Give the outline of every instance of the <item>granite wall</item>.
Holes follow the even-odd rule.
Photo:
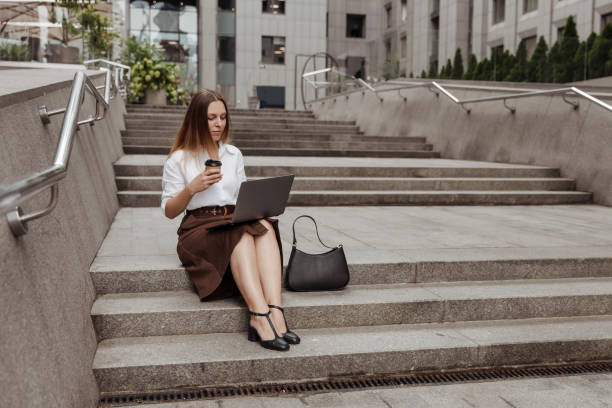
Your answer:
[[[123,127],[124,102],[118,97],[111,102],[111,108],[104,120],[96,122],[94,126],[82,126],[74,143],[66,177],[59,184],[59,197],[56,209],[49,215],[29,223],[29,233],[18,238],[13,237],[4,215],[0,224],[0,384],[0,407],[96,407],[98,400],[98,388],[91,369],[97,342],[89,312],[96,294],[88,270],[119,208],[112,164],[122,155],[120,131]],[[7,185],[52,164],[59,136],[63,115],[54,116],[46,127],[41,123],[37,106],[44,103],[50,110],[65,107],[70,93],[72,73],[64,74],[67,79],[11,93],[0,93],[0,183]],[[26,213],[46,207],[50,194],[46,191],[21,205]],[[94,113],[93,97],[85,92],[85,102],[80,114],[82,120]],[[22,70],[22,83],[26,85],[29,70]],[[103,84],[103,76],[95,73],[94,83]],[[37,77],[45,77],[37,69]]]
[[[469,105],[471,113],[467,114],[461,107],[442,94],[438,96],[423,87],[377,94],[361,90],[323,99],[309,105],[319,119],[330,120],[355,120],[366,135],[372,135],[372,144],[376,143],[376,136],[425,136],[443,158],[552,166],[561,169],[562,176],[576,179],[578,190],[593,192],[595,203],[612,206],[612,113],[583,98],[568,97],[568,100],[579,101],[579,109],[575,110],[559,96],[544,96],[509,100],[507,105],[516,107],[515,115],[505,108],[502,101],[487,102]],[[499,95],[502,91],[450,89],[460,99]],[[524,89],[530,88],[553,89],[563,85],[518,84],[473,82],[472,85],[509,86]],[[606,92],[612,94],[612,88],[583,88],[592,92]],[[611,99],[607,99],[607,104],[612,104]],[[460,83],[471,84],[467,80]]]

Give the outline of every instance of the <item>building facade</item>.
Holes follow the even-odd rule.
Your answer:
[[[402,0],[380,0],[379,10],[397,10],[391,17],[390,25],[383,25],[378,34],[378,47],[382,49],[400,50],[392,53],[392,57],[398,58],[400,75],[419,75],[423,70],[428,71],[431,62],[437,63],[438,69],[449,59],[453,59],[457,48],[461,49],[465,67],[470,55],[474,54],[478,60],[491,56],[497,46],[514,53],[521,40],[525,39],[529,55],[534,49],[541,35],[550,46],[561,37],[566,20],[570,15],[574,17],[580,39],[585,40],[591,32],[599,33],[607,23],[612,23],[612,0]],[[381,59],[376,64],[370,72],[380,74]],[[384,41],[392,42],[385,46]]]
[[[415,75],[428,70],[432,62],[439,68],[461,48],[465,67],[471,53],[479,60],[490,56],[495,48],[515,52],[521,39],[525,39],[529,53],[533,51],[540,35],[551,45],[559,39],[568,16],[574,16],[581,41],[592,32],[600,32],[606,24],[612,22],[612,0],[119,0],[101,1],[96,4],[96,11],[112,18],[114,28],[125,38],[132,36],[158,46],[169,61],[179,65],[181,86],[190,91],[205,88],[219,90],[231,106],[243,108],[255,106],[294,109],[301,107],[302,70],[313,71],[331,63],[327,56],[346,74],[372,80]],[[4,1],[0,13],[0,47],[17,46],[29,49],[29,59],[45,62],[76,62],[86,58],[83,36],[78,32],[67,35],[60,22],[67,12],[52,0],[38,2]],[[324,55],[323,59],[308,59],[313,54]],[[119,42],[114,48],[116,59]]]

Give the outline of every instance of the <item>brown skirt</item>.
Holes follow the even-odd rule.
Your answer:
[[[219,228],[212,228],[230,220],[234,206],[228,206],[227,215],[219,214],[215,215],[203,209],[188,211],[182,220],[177,232],[179,236],[177,247],[178,257],[187,271],[194,285],[201,300],[223,298],[238,295],[238,291],[232,276],[229,262],[233,250],[245,232],[255,237],[263,235],[269,230],[259,221],[248,222]],[[273,227],[279,247],[281,266],[282,264],[282,249],[277,219],[266,218]]]

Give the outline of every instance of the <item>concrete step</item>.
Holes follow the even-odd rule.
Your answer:
[[[373,158],[382,157],[415,158],[436,158],[440,157],[439,152],[434,152],[425,150],[421,151],[417,150],[377,150],[367,149],[363,150],[351,149],[319,149],[310,148],[306,149],[288,148],[268,148],[246,147],[241,149],[243,155],[274,156],[298,156],[302,157],[306,156],[323,157],[356,157]],[[170,146],[123,145],[124,154],[168,154],[170,150]]]
[[[321,126],[329,125],[334,126],[340,125],[345,126],[356,126],[356,121],[318,120],[313,117],[303,117],[287,118],[282,116],[277,118],[264,117],[255,115],[250,116],[242,115],[232,116],[231,121],[232,126],[241,125],[256,124],[259,126],[263,124],[287,125],[298,124],[305,124]],[[184,113],[158,113],[132,112],[124,117],[130,120],[139,120],[166,121],[181,124],[184,117]]]
[[[288,174],[294,174],[298,177],[397,177],[420,178],[464,178],[468,177],[489,178],[551,178],[560,176],[559,170],[554,168],[514,165],[502,165],[495,163],[480,163],[464,161],[451,161],[440,159],[414,159],[386,158],[364,159],[360,158],[288,157],[245,156],[245,170],[248,177],[270,177]],[[161,176],[163,171],[163,165],[167,159],[167,155],[124,155],[114,164],[115,174],[119,176]]]
[[[271,116],[294,117],[314,117],[313,113],[309,111],[294,111],[279,109],[236,109],[230,108],[229,110],[231,115],[236,116]],[[128,113],[132,112],[171,113],[177,113],[179,112],[183,114],[186,112],[187,108],[183,106],[158,106],[150,105],[128,104],[126,107]]]
[[[354,128],[359,128],[352,123],[336,122],[327,123],[321,122],[314,119],[310,120],[279,120],[255,119],[241,118],[240,120],[232,121],[232,129],[237,128],[262,128],[260,127],[275,129],[308,127],[333,129]],[[175,118],[165,118],[160,115],[151,115],[151,117],[139,117],[135,118],[131,116],[127,116],[125,120],[127,127],[134,126],[147,126],[156,125],[172,127],[177,127],[181,125],[183,119]]]
[[[319,126],[306,124],[298,125],[269,124],[260,126],[250,123],[245,123],[231,127],[232,134],[249,133],[269,133],[273,132],[286,133],[291,132],[305,134],[331,134],[335,133],[356,134],[364,134],[355,126],[333,126],[329,125]],[[152,120],[128,120],[126,122],[126,131],[139,130],[146,130],[154,132],[177,132],[181,123],[175,123]]]
[[[516,178],[512,179],[502,178],[379,178],[350,177],[346,178],[330,177],[295,177],[292,187],[292,191],[313,190],[430,190],[438,191],[443,190],[532,190],[565,191],[575,189],[575,183],[572,179],[554,178],[541,179],[537,178]],[[117,187],[119,191],[129,190],[156,191],[160,189],[161,183],[161,177],[116,177]],[[250,179],[257,179],[255,176]]]
[[[121,338],[105,340],[99,343],[93,363],[94,374],[101,392],[155,390],[187,386],[292,380],[299,380],[366,373],[397,373],[413,371],[542,363],[600,360],[612,359],[612,316],[531,319],[431,324],[350,327],[300,330],[301,344],[282,354],[264,349],[258,344],[247,341],[245,333],[222,333],[191,335]]]
[[[415,143],[426,144],[426,137],[382,136],[371,136],[353,133],[308,133],[286,132],[261,132],[257,131],[253,132],[239,131],[241,132],[232,131],[230,144],[240,140],[297,140],[302,139],[314,141],[329,141],[348,142],[348,141],[376,143]],[[168,138],[174,140],[176,133],[176,129],[169,131],[132,130],[125,130],[121,132],[123,137],[162,138]]]
[[[592,194],[586,192],[564,191],[425,191],[386,190],[374,191],[323,191],[291,191],[287,206],[369,206],[376,205],[380,206],[395,205],[523,205],[568,204],[588,203],[592,202]],[[158,207],[161,202],[161,191],[145,191],[127,190],[118,192],[118,198],[121,206],[130,207]]]
[[[318,149],[324,147],[337,150],[344,149],[356,149],[365,150],[372,147],[372,142],[345,141],[333,142],[327,142],[315,140],[305,140],[301,139],[291,140],[284,139],[278,140],[259,140],[255,137],[247,139],[233,139],[231,144],[241,149],[251,147],[268,148],[266,147],[277,148]],[[174,142],[175,138],[143,137],[122,137],[123,146],[141,145],[139,146],[166,146],[171,147]],[[432,151],[434,147],[430,144],[420,143],[404,143],[393,142],[389,143],[376,143],[376,150],[399,150],[422,151]]]
[[[300,293],[285,291],[283,298],[285,312],[291,328],[300,329],[446,322],[601,315],[612,314],[612,278],[593,279],[532,280],[518,281],[350,286],[340,292],[322,292]],[[239,298],[202,302],[194,291],[109,294],[98,297],[93,305],[91,314],[99,341],[107,338],[238,332],[243,331],[248,323],[247,308]]]
[[[450,255],[439,249],[430,254],[421,251],[421,260],[411,256],[399,258],[390,254],[386,257],[380,257],[374,260],[368,258],[359,260],[360,252],[347,254],[352,285],[367,285],[479,281],[612,277],[612,257],[605,247],[597,252],[571,251],[566,248],[560,250],[553,248],[531,251],[528,247],[520,250],[495,250],[492,255],[490,249],[482,249],[478,251],[463,249],[460,254]],[[97,294],[194,290],[191,282],[175,254],[169,255],[149,255],[145,257],[97,257],[91,265],[90,272]],[[288,262],[287,254],[284,261]]]

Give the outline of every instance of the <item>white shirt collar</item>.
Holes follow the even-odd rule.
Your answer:
[[[219,151],[219,155],[220,157],[223,152],[226,152],[232,155],[236,153],[232,150],[234,149],[229,149],[225,146],[228,146],[225,144],[220,140],[218,141]]]

